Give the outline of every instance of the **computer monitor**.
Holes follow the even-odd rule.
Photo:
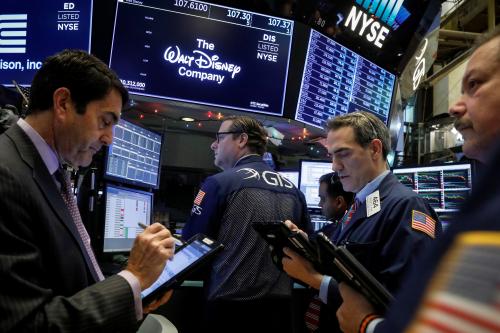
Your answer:
[[[330,38],[312,29],[309,36],[309,41],[295,117],[294,119],[316,127],[323,128],[327,120],[334,117],[357,111],[366,111],[374,114],[387,124],[393,96],[396,79],[395,75],[391,73]]]
[[[279,174],[285,178],[291,181],[295,187],[299,188],[299,171],[278,171]]]
[[[45,58],[65,49],[80,49],[90,52],[91,43],[92,15],[93,0],[62,0],[38,1],[2,0],[0,14],[0,85],[13,86],[13,79],[21,86],[30,86],[34,76],[41,66]]]
[[[472,190],[472,167],[471,163],[459,163],[457,164],[448,164],[420,167],[410,167],[394,168],[393,173],[402,184],[410,188],[428,201],[430,205],[436,212],[442,221],[445,227],[449,221],[458,211]]]
[[[114,129],[113,144],[109,146],[106,158],[105,177],[111,180],[140,186],[150,188],[158,188],[161,169],[161,157],[162,135],[134,124],[128,121],[121,119]]]
[[[243,111],[279,115],[283,114],[287,78],[294,23],[290,20],[200,1],[172,1],[142,0],[140,1],[118,1],[114,28],[110,62],[110,67],[115,70],[130,93],[142,96],[215,106]]]
[[[139,222],[149,226],[152,214],[153,194],[148,192],[106,184],[106,194],[103,252],[107,253],[112,252],[127,252],[131,250],[135,237],[144,230],[138,224]]]
[[[320,199],[318,195],[319,191],[319,180],[322,175],[332,172],[332,161],[304,160],[300,160],[300,167],[299,188],[303,193],[305,197],[308,208],[314,210],[320,211],[318,204],[319,204]]]

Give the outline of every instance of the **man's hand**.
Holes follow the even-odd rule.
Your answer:
[[[307,240],[308,238],[308,237],[307,233],[306,233],[297,227],[292,221],[288,220],[287,220],[283,222],[290,230],[294,232],[298,232],[302,234]]]
[[[369,301],[364,296],[353,289],[345,283],[339,283],[339,289],[343,302],[336,314],[340,325],[341,330],[345,333],[357,333],[361,323],[366,316],[375,312],[375,310]]]
[[[315,270],[313,266],[309,261],[298,254],[294,251],[289,248],[285,247],[283,251],[285,255],[282,260],[283,269],[288,275],[303,282],[316,289],[319,290],[323,276]]]
[[[130,255],[126,269],[137,277],[141,286],[141,290],[148,288],[154,282],[155,282],[165,267],[166,260],[173,257],[175,248],[175,242],[169,230],[159,223],[155,223],[148,227],[140,234],[136,238],[132,249]]]
[[[143,313],[146,314],[151,312],[155,310],[162,305],[168,302],[170,299],[173,293],[173,289],[172,289],[168,291],[159,299],[155,300],[143,308]]]

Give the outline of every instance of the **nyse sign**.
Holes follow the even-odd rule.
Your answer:
[[[351,10],[345,23],[345,26],[350,28],[353,32],[358,32],[360,36],[364,36],[368,41],[372,43],[379,48],[382,48],[384,41],[390,30],[372,17],[360,9],[355,6],[353,6]]]
[[[382,48],[385,40],[390,31],[395,31],[411,16],[410,12],[403,6],[404,0],[386,0],[382,1],[378,0],[355,0],[357,6],[353,5],[348,15],[348,17],[344,25],[361,36],[365,37],[367,41],[373,44],[378,48]]]

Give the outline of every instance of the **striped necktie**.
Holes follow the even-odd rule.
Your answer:
[[[319,323],[320,319],[319,319],[321,307],[321,300],[320,300],[318,295],[314,295],[311,299],[310,301],[304,317],[305,323],[306,329],[307,327],[308,332],[315,332],[319,327]]]
[[[345,219],[344,219],[342,224],[341,225],[342,229],[346,227],[348,225],[357,209],[359,207],[359,203],[357,199],[355,199],[349,210],[346,214]]]
[[[87,253],[92,263],[93,268],[100,281],[104,280],[104,277],[95,257],[94,253],[91,247],[91,241],[89,236],[82,221],[78,208],[75,197],[71,188],[70,173],[60,168],[54,174],[56,178],[61,184],[61,194],[64,201],[76,226],[81,239],[85,247]]]

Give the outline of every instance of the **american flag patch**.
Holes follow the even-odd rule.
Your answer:
[[[441,262],[430,284],[430,289],[427,293],[412,327],[407,331],[412,332],[482,332],[486,333],[500,332],[500,320],[499,313],[500,297],[498,279],[500,275],[500,266],[496,263],[500,262],[500,232],[464,232],[457,236],[453,245]]]
[[[200,190],[199,191],[194,201],[194,204],[199,206],[200,205],[201,205],[203,199],[206,193],[204,191]]]
[[[416,210],[412,210],[412,221],[411,225],[413,229],[421,231],[433,238],[435,238],[435,224],[436,224],[435,220],[430,217],[427,215],[421,212]]]

